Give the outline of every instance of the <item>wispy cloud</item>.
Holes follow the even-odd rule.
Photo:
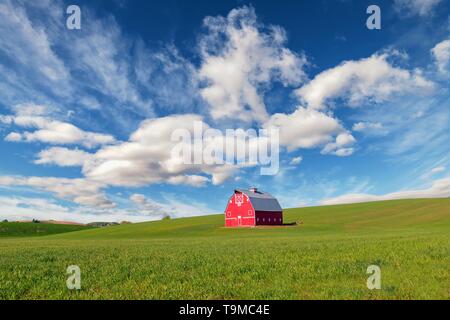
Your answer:
[[[394,0],[394,8],[400,13],[405,13],[408,15],[418,15],[424,17],[432,14],[435,9],[442,0]]]
[[[421,177],[423,180],[427,180],[433,177],[434,175],[445,172],[446,171],[446,167],[444,166],[438,166],[433,168],[429,171],[422,175]]]
[[[111,208],[115,207],[115,204],[107,198],[105,194],[101,190],[104,185],[84,179],[56,178],[58,177],[33,177],[11,176],[0,176],[0,186],[24,186],[34,188],[48,192],[62,199],[70,201],[83,206],[103,208]]]
[[[400,199],[423,198],[441,198],[450,197],[450,178],[446,178],[444,179],[436,180],[432,183],[431,187],[425,189],[411,190],[407,190],[390,193],[383,195],[359,194],[347,194],[332,198],[327,199],[320,201],[320,204],[325,205],[329,205],[351,203],[365,202],[374,201],[391,200]]]

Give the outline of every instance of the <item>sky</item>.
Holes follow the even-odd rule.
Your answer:
[[[284,208],[395,199],[450,196],[450,9],[450,3],[444,0],[342,1],[130,1],[16,1],[1,0],[0,5],[0,215],[1,220],[128,221],[135,222],[209,214],[222,212],[234,189],[255,186],[276,196]],[[178,130],[194,134],[195,123],[222,134],[231,129],[278,130],[279,164],[275,174],[261,175],[263,163],[183,163],[173,151],[176,145],[172,134]],[[368,5],[378,4],[381,14],[381,29],[367,29]],[[77,4],[81,11],[80,29],[69,29],[67,7]],[[207,146],[218,146],[226,139],[218,137],[205,141]],[[266,140],[259,134],[251,142],[257,147]]]

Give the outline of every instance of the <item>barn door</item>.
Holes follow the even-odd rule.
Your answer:
[[[238,226],[241,226],[242,224],[242,217],[240,216],[238,216]]]

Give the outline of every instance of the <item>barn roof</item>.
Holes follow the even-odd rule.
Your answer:
[[[273,197],[273,196],[266,192],[262,192],[256,189],[247,190],[243,189],[236,189],[235,192],[239,192],[247,195],[251,202],[255,211],[265,211],[274,212],[283,211],[277,199]]]

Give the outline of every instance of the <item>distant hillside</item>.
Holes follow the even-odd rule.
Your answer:
[[[92,227],[81,225],[64,224],[46,223],[19,222],[18,222],[0,222],[0,237],[23,237],[42,236],[63,233],[91,229]]]
[[[401,230],[424,229],[429,230],[435,227],[450,226],[450,199],[419,199],[386,201],[341,205],[284,209],[284,219],[285,223],[300,221],[300,225],[296,227],[282,227],[249,229],[243,228],[238,230],[224,228],[224,218],[222,214],[205,216],[148,222],[125,225],[113,226],[107,228],[88,230],[60,236],[64,238],[91,238],[122,239],[169,238],[227,236],[231,234],[239,234],[239,236],[267,236],[274,237],[281,236],[286,237],[312,235],[324,235],[373,231],[380,233]]]

